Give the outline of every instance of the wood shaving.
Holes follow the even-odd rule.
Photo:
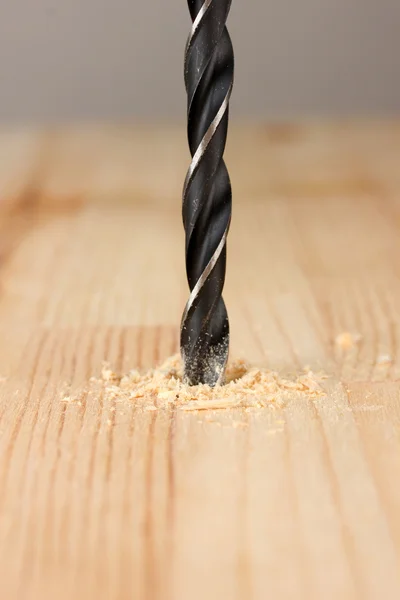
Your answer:
[[[117,382],[119,379],[117,375],[112,371],[106,363],[103,364],[102,373],[102,379],[105,381],[113,381]]]
[[[71,402],[75,401],[73,400],[75,399],[70,396],[64,396],[61,400],[61,402],[67,403]]]
[[[108,365],[104,365],[102,372],[105,400],[120,401],[125,400],[134,402],[145,410],[152,411],[174,405],[182,410],[189,411],[210,410],[232,408],[263,408],[267,406],[282,406],[291,397],[298,395],[314,398],[326,395],[319,382],[327,376],[320,374],[316,374],[311,371],[303,373],[292,379],[282,377],[276,372],[249,366],[244,360],[236,360],[228,365],[226,373],[226,385],[213,387],[206,385],[188,386],[183,381],[182,366],[180,356],[176,355],[166,360],[162,365],[143,374],[135,370],[119,378]]]
[[[393,359],[390,355],[386,354],[381,354],[383,355],[379,355],[376,362],[378,363],[376,364],[380,366],[392,364],[393,360]]]
[[[351,333],[347,331],[341,333],[336,336],[335,341],[336,346],[344,350],[352,348],[356,346],[360,342],[361,338],[360,334]]]
[[[181,408],[187,411],[208,410],[213,409],[233,408],[241,405],[242,401],[240,398],[236,400],[233,396],[232,398],[228,398],[199,400],[194,400],[182,405]]]

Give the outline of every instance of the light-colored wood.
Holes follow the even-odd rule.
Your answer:
[[[103,360],[111,361],[119,370],[152,365],[178,349],[178,324],[187,295],[179,198],[188,160],[184,130],[169,126],[93,127],[46,131],[4,131],[0,136],[0,594],[6,600],[91,600],[221,600],[290,600],[374,600],[400,597],[400,183],[400,122],[357,123],[343,122],[287,125],[246,125],[232,129],[226,154],[235,193],[225,297],[231,320],[233,354],[282,371],[300,371],[306,364],[329,373],[326,398],[290,401],[282,410],[237,410],[207,413],[149,412],[83,395],[80,402],[61,403],[63,389],[79,390],[91,376],[99,374]],[[362,336],[358,344],[347,350],[335,344],[336,335],[346,331]]]

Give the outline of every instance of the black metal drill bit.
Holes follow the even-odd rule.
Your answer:
[[[232,0],[187,0],[193,24],[185,51],[185,82],[188,99],[188,138],[192,161],[184,183],[183,198],[183,217],[186,239],[186,272],[191,293],[182,318],[181,329],[181,351],[184,364],[184,381],[192,386],[201,383],[212,385],[223,383],[229,347],[229,320],[222,296],[226,267],[226,240],[231,219],[232,197],[229,175],[223,159],[228,127],[229,102],[233,84],[234,61],[232,44],[226,26]]]

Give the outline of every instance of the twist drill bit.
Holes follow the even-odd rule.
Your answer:
[[[223,158],[227,136],[229,103],[233,84],[234,62],[232,43],[226,27],[231,0],[187,0],[193,24],[185,50],[185,82],[188,99],[188,140],[192,161],[185,180],[183,192],[183,221],[185,230],[186,270],[191,293],[182,317],[181,330],[181,351],[184,364],[184,379],[190,386],[202,383],[212,385],[223,383],[229,345],[229,321],[222,293],[225,279],[226,261],[226,240],[231,219],[232,197],[230,180]]]

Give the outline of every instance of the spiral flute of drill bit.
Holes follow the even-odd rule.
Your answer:
[[[201,383],[212,385],[223,383],[229,347],[229,320],[222,296],[226,267],[226,240],[231,219],[232,197],[229,175],[223,159],[228,127],[229,101],[233,84],[234,61],[232,44],[226,26],[231,0],[187,0],[193,23],[185,54],[185,82],[188,98],[188,138],[192,161],[185,181],[183,193],[183,217],[186,239],[186,268],[188,281],[191,292],[182,318],[181,331],[181,349],[184,365],[185,381],[192,386]]]

